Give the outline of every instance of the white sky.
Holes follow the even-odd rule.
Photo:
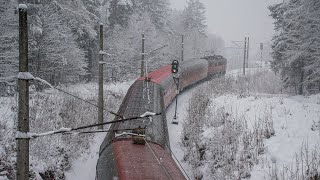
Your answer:
[[[231,41],[244,41],[244,36],[249,36],[251,40],[251,45],[257,47],[260,42],[270,41],[272,37],[273,31],[273,19],[269,16],[270,12],[267,8],[269,5],[282,0],[199,0],[204,3],[207,9],[207,17],[208,31],[216,34],[222,37],[225,41],[226,45],[230,45]],[[186,0],[170,0],[172,7],[176,9],[183,9],[186,5]]]

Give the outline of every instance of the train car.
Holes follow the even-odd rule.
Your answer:
[[[180,89],[181,91],[185,88],[189,86],[206,78],[208,74],[208,61],[203,59],[192,59],[187,61],[181,62],[180,69]]]
[[[182,180],[186,179],[184,175],[171,156],[170,145],[165,110],[173,100],[177,94],[177,87],[173,79],[171,71],[171,65],[166,65],[159,68],[151,72],[145,77],[138,78],[129,89],[119,109],[118,114],[124,118],[139,117],[146,112],[154,112],[157,116],[136,118],[134,121],[128,121],[112,124],[110,128],[111,132],[107,134],[100,148],[99,157],[96,168],[96,180],[107,180],[118,179],[122,180],[167,179]],[[197,59],[181,62],[179,70],[180,76],[180,90],[216,74],[222,74],[225,72],[226,62],[224,58],[215,58],[209,59]],[[119,121],[119,116],[114,119]]]
[[[206,56],[200,59],[204,59],[208,61],[208,79],[220,76],[225,74],[226,72],[227,60],[222,56],[218,55],[215,55],[211,56]]]
[[[114,132],[108,133],[100,148],[99,157],[96,168],[96,180],[110,180],[117,179],[124,180],[167,179],[185,180],[184,176],[171,156],[169,142],[166,119],[164,111],[163,95],[162,88],[156,83],[142,79],[138,79],[129,89],[124,100],[119,109],[118,114],[125,118],[138,117],[145,113],[146,111],[153,112],[160,115],[154,116],[151,119],[147,117],[142,117],[133,121],[129,121],[112,124],[109,130],[114,130]],[[145,138],[135,141],[139,136],[133,135],[138,129],[142,129]]]

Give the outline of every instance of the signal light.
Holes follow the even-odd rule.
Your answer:
[[[176,74],[177,72],[178,74],[178,70],[179,62],[176,60],[172,61],[172,65],[171,63],[172,67],[171,71],[172,69],[172,73]]]

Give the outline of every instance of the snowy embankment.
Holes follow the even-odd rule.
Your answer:
[[[55,179],[94,179],[95,175],[95,166],[97,154],[101,143],[105,133],[100,134],[54,135],[40,137],[30,140],[30,179],[37,179],[55,177]],[[68,128],[73,128],[96,123],[97,117],[97,108],[85,102],[54,89],[47,89],[43,92],[35,92],[31,86],[30,90],[30,133],[42,133],[59,129],[63,127]],[[15,145],[17,110],[17,101],[16,97],[0,97],[0,179],[15,179],[15,171],[13,170],[15,161]],[[105,85],[105,107],[109,110],[116,111],[132,82],[125,82],[127,83],[109,84]],[[95,105],[97,101],[98,88],[96,83],[84,84],[73,85],[66,87],[58,87],[67,92]],[[105,121],[111,120],[113,116],[105,112]]]
[[[90,147],[87,153],[82,154],[79,158],[72,162],[71,168],[65,173],[66,175],[66,179],[69,180],[86,180],[95,179],[96,171],[96,167],[97,161],[99,157],[99,150],[100,146],[106,135],[106,133],[98,133],[93,135],[92,141],[90,143]],[[123,98],[129,88],[133,82],[134,81],[129,82],[114,84],[109,84],[106,88],[110,95],[115,96],[117,95],[114,95],[120,93]],[[114,119],[105,119],[105,121],[109,121]],[[114,110],[118,109],[118,107],[113,107]],[[116,105],[119,106],[120,104]],[[109,102],[104,102],[107,103]]]
[[[272,88],[269,81],[272,76],[268,71],[253,73],[245,79],[232,75],[228,76],[238,80],[213,80],[212,82],[204,83],[179,95],[178,111],[179,125],[170,124],[174,113],[175,103],[171,104],[167,111],[168,124],[171,148],[192,180],[195,177],[209,180],[216,179],[235,179],[239,178],[257,180],[284,178],[285,179],[301,179],[301,177],[314,176],[319,171],[320,161],[320,132],[319,128],[320,118],[320,95],[304,96],[294,96],[279,94],[281,88],[277,88],[276,79],[272,82]]]

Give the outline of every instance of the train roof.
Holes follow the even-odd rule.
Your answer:
[[[115,159],[117,159],[116,163],[119,179],[132,179],[138,180],[153,179],[164,180],[172,178],[176,180],[185,180],[184,176],[174,161],[169,153],[164,150],[160,145],[150,142],[144,145],[138,145],[132,144],[132,140],[119,140],[121,141],[116,141],[112,144],[114,151]]]
[[[209,56],[205,56],[200,59],[211,60],[226,60],[223,56],[219,55],[211,55]]]
[[[151,81],[158,84],[163,80],[168,78],[172,73],[171,72],[171,65],[167,65],[163,66],[159,68],[158,69],[148,73],[148,79],[149,77]],[[145,78],[145,76],[141,77],[137,80],[144,80]]]

